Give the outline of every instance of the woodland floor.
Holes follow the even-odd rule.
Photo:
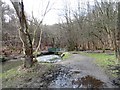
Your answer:
[[[109,77],[111,77],[105,73],[104,69],[96,64],[95,61],[96,59],[83,55],[75,53],[71,54],[67,59],[63,59],[62,61],[52,64],[51,63],[37,64],[32,68],[29,70],[24,70],[19,67],[14,68],[9,70],[6,72],[2,73],[2,78],[3,88],[10,88],[8,87],[17,88],[19,87],[22,88],[26,87],[31,88],[29,87],[36,88],[47,87],[54,88],[58,88],[60,87],[65,88],[74,88],[72,87],[71,86],[72,82],[77,79],[87,76],[93,77],[94,80],[94,77],[97,81],[99,80],[104,83],[104,87],[110,88],[114,88],[115,87],[111,81]],[[58,84],[64,83],[64,86],[56,85],[57,76],[58,78],[61,72],[64,73],[61,75],[69,75],[70,77],[66,78],[70,81],[61,82],[61,80]],[[70,84],[67,86],[68,82]]]

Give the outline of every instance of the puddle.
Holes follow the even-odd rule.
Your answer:
[[[88,75],[89,76],[87,76],[73,80],[72,83],[73,87],[76,88],[102,88],[104,83],[101,81],[93,77]]]
[[[72,82],[71,84],[72,79],[70,78],[73,77],[69,74],[68,73],[67,71],[69,70],[63,70],[59,72],[59,74],[56,79],[52,81],[48,87],[51,88],[72,88]]]
[[[60,73],[55,80],[50,83],[49,88],[102,88],[104,84],[103,82],[89,75],[82,77],[80,77],[84,75],[81,75],[80,71],[78,74],[78,70],[76,74],[75,72],[74,74],[70,72],[72,71],[68,71],[68,73],[60,72]]]
[[[41,56],[37,57],[37,61],[40,62],[50,63],[54,63],[60,61],[61,61],[61,57],[57,55],[43,55],[45,56]]]

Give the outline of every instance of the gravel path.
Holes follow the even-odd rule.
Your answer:
[[[78,54],[73,54],[69,59],[61,61],[62,62],[57,62],[57,64],[60,64],[69,68],[70,68],[71,71],[80,71],[82,76],[90,75],[91,76],[95,77],[95,78],[100,80],[104,82],[106,85],[106,87],[111,88],[113,88],[113,86],[109,78],[105,73],[103,69],[102,71],[102,68],[97,66],[94,62],[95,59],[88,57]]]

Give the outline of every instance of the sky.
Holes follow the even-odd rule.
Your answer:
[[[60,18],[59,14],[60,14],[61,11],[64,7],[66,2],[70,2],[68,3],[72,6],[71,7],[75,8],[75,7],[77,3],[77,1],[80,1],[82,5],[83,4],[89,0],[24,0],[23,0],[25,9],[25,13],[26,12],[28,17],[30,17],[32,15],[32,11],[34,16],[34,17],[39,18],[37,19],[41,20],[46,8],[46,7],[48,3],[48,1],[50,1],[49,8],[51,8],[51,9],[46,15],[43,21],[43,24],[51,25],[59,22]],[[1,0],[3,1],[10,5],[12,7],[13,7],[10,1],[11,0]],[[90,0],[89,1],[92,5],[94,0]]]

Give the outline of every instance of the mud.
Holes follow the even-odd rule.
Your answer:
[[[95,77],[88,75],[87,76],[83,75],[80,71],[76,70],[65,69],[66,67],[65,68],[64,66],[64,70],[59,71],[59,74],[56,79],[52,81],[48,87],[51,88],[96,88],[94,89],[102,88],[106,85],[105,84],[104,82],[100,80],[95,78]]]
[[[65,71],[60,73],[57,78],[50,83],[49,87],[52,88],[114,88],[114,86],[110,79],[109,78],[109,77],[104,71],[101,67],[98,66],[94,63],[95,59],[91,58],[78,54],[73,54],[68,60],[64,60],[64,61],[57,62],[57,64],[59,64],[63,66],[64,66],[69,69]]]

